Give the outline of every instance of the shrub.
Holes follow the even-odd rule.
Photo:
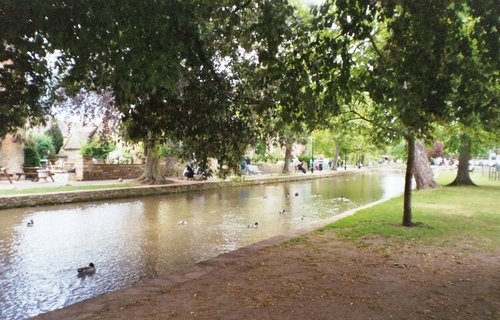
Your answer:
[[[310,165],[311,157],[307,155],[299,155],[298,157],[298,161],[303,163],[308,166]]]
[[[37,134],[32,137],[33,141],[37,151],[41,159],[51,159],[55,154],[55,148],[51,137],[45,134]]]
[[[107,140],[103,140],[99,138],[94,138],[81,146],[80,151],[83,156],[90,156],[96,159],[101,159],[106,160],[110,152],[114,150],[116,146],[113,142]]]
[[[60,150],[63,145],[63,135],[58,125],[59,124],[54,124],[44,133],[48,136],[51,137],[54,147],[54,154],[58,154]]]
[[[34,142],[32,141],[27,141],[24,148],[24,162],[23,166],[26,167],[36,167],[40,165],[40,157]]]

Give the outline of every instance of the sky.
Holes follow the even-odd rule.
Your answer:
[[[326,0],[298,0],[302,3],[308,5],[317,5],[321,4]]]

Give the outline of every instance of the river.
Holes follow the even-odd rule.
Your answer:
[[[163,276],[195,263],[280,234],[316,225],[342,212],[380,199],[389,198],[401,193],[403,189],[403,177],[400,172],[368,172],[364,174],[286,183],[230,188],[190,193],[122,200],[5,210],[0,211],[0,319],[22,319],[66,306],[91,297],[130,286],[144,280]],[[78,277],[76,269],[91,263],[95,263],[97,271],[93,276]],[[32,227],[26,225],[31,219],[34,223]],[[248,228],[256,222],[259,228]]]

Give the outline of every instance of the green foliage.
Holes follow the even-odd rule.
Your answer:
[[[58,154],[60,150],[63,145],[63,135],[57,123],[51,125],[51,127],[44,133],[48,136],[51,137],[54,147],[54,154]]]
[[[23,166],[26,167],[38,167],[40,164],[40,155],[39,155],[35,144],[32,140],[28,140],[25,144],[24,149],[24,162]]]
[[[262,156],[266,156],[265,155],[267,151],[266,143],[263,141],[259,141],[256,146],[255,149],[256,156],[257,155]]]
[[[54,144],[51,137],[46,134],[36,134],[31,137],[31,138],[41,159],[51,159],[55,154],[55,149]]]
[[[170,140],[169,140],[160,146],[159,145],[158,153],[160,157],[177,157],[182,154],[182,143],[176,143]]]
[[[406,142],[402,139],[397,143],[393,145],[386,147],[386,154],[391,156],[393,160],[394,159],[398,159],[403,160],[407,158],[407,153]]]
[[[297,157],[299,162],[303,162],[305,166],[306,165],[309,166],[311,160],[311,156],[309,155],[300,155]]]
[[[37,32],[41,20],[31,14],[40,10],[39,5],[30,2],[30,10],[26,10],[26,4],[16,1],[0,1],[0,7],[1,16],[0,21],[0,62],[2,66],[0,70],[0,140],[8,133],[14,133],[17,129],[25,126],[28,121],[33,125],[44,123],[45,117],[49,112],[49,106],[46,89],[50,81],[50,70],[45,59],[45,54],[41,47],[45,45],[43,40]]]
[[[252,157],[252,162],[257,163],[259,163],[276,162],[283,158],[282,157],[279,152],[272,153],[268,152],[267,147],[265,141],[260,141],[256,144],[255,149],[255,154],[253,158]]]
[[[105,3],[78,1],[69,6],[64,2],[52,0],[33,0],[28,11],[23,1],[1,1],[2,23],[1,62],[10,59],[17,63],[0,70],[0,80],[10,100],[0,100],[0,136],[29,118],[41,119],[45,111],[39,98],[48,71],[43,62],[47,50],[61,50],[60,66],[66,66],[64,85],[73,89],[83,86],[90,90],[113,92],[115,104],[124,122],[124,133],[130,141],[159,145],[170,139],[184,142],[178,154],[187,159],[194,153],[203,167],[210,157],[217,159],[221,168],[238,169],[240,159],[248,147],[263,139],[285,140],[301,133],[334,126],[335,142],[341,141],[342,153],[364,154],[374,139],[386,144],[409,135],[428,137],[436,121],[464,119],[464,124],[484,123],[495,132],[498,127],[498,66],[497,7],[494,0],[480,1],[481,5],[468,1],[400,0],[381,5],[375,1],[327,1],[310,12],[294,8],[287,0],[223,1],[109,1]],[[346,114],[358,119],[368,119],[374,123],[372,136],[354,133],[360,126],[355,123],[353,131],[338,130],[344,120],[332,123],[331,119]],[[331,155],[330,142],[318,140],[318,154]]]
[[[320,130],[314,132],[314,154],[316,155],[320,154],[328,158],[332,158],[334,154],[335,150],[336,136],[332,134],[330,130]]]
[[[252,161],[255,163],[269,163],[267,162],[275,163],[281,159],[281,158],[283,158],[276,154],[266,153],[262,155],[261,154],[257,154],[253,157]]]
[[[167,139],[183,141],[182,158],[188,158],[193,152],[203,167],[210,157],[216,158],[221,166],[237,170],[240,158],[248,147],[256,142],[261,129],[265,126],[274,107],[267,93],[269,86],[269,67],[273,64],[288,28],[287,20],[292,12],[287,0],[259,0],[242,2],[164,1],[129,2],[109,1],[104,5],[99,3],[75,2],[70,6],[52,0],[35,2],[44,8],[36,18],[45,22],[39,33],[45,35],[51,47],[62,51],[61,64],[67,61],[68,71],[65,86],[84,86],[93,90],[109,89],[113,92],[115,105],[123,116],[125,132],[129,140],[161,145]]]
[[[84,156],[90,156],[96,159],[101,159],[106,160],[110,152],[114,150],[116,146],[113,142],[96,137],[88,142],[82,145],[80,149],[80,153]]]

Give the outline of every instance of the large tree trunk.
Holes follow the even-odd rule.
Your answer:
[[[428,160],[427,153],[425,150],[425,145],[423,139],[418,139],[415,143],[415,157],[413,167],[413,173],[416,182],[416,186],[417,190],[431,188],[436,188],[440,186],[435,182],[433,172],[431,168]]]
[[[403,217],[403,226],[410,227],[412,226],[412,210],[411,206],[412,184],[412,179],[413,175],[412,173],[412,169],[414,165],[415,151],[415,138],[412,136],[406,136],[407,144],[407,151],[408,151],[405,177],[404,194]]]
[[[292,152],[293,142],[294,142],[293,138],[287,138],[285,144],[285,161],[282,173],[289,173],[290,171],[290,165],[292,158]]]
[[[475,186],[474,182],[471,180],[469,172],[469,161],[471,158],[470,152],[471,148],[471,139],[464,133],[461,137],[461,144],[459,156],[459,162],[457,171],[457,175],[454,181],[449,185],[458,186]]]
[[[156,155],[154,151],[156,146],[155,140],[148,135],[148,137],[145,143],[146,162],[145,169],[143,175],[138,179],[144,184],[163,184],[168,182],[163,175],[161,171],[160,159]]]
[[[335,150],[334,155],[332,161],[332,170],[337,170],[338,164],[338,160],[340,153],[340,145],[339,141],[336,141],[335,144]]]

